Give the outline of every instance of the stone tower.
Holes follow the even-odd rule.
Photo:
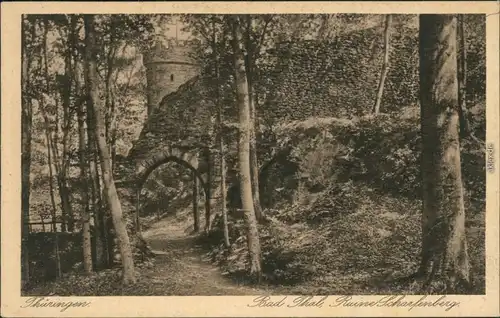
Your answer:
[[[168,39],[158,36],[152,49],[147,52],[143,55],[143,61],[146,68],[147,85],[148,117],[154,108],[156,108],[164,97],[169,94],[176,91],[180,86],[195,76],[199,73],[199,66],[191,56],[193,49],[192,43],[188,40]]]

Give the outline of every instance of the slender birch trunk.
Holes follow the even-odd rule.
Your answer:
[[[95,129],[95,122],[92,112],[87,111],[87,135],[89,159],[89,169],[91,181],[92,195],[92,204],[93,208],[95,229],[96,235],[95,239],[96,243],[96,257],[98,261],[98,264],[108,267],[112,265],[113,261],[113,247],[110,241],[111,241],[107,219],[103,203],[103,198],[101,189],[100,174],[99,175],[100,168],[97,147],[94,133]]]
[[[250,112],[250,156],[251,178],[254,208],[256,217],[258,221],[263,220],[263,214],[260,201],[259,178],[259,168],[257,152],[255,127],[256,123],[256,108],[254,94],[254,86],[255,54],[253,44],[251,41],[250,33],[253,28],[253,19],[249,14],[246,18],[247,28],[245,43],[247,52],[246,61],[246,67]]]
[[[123,269],[123,284],[135,283],[136,279],[132,254],[130,243],[123,216],[122,210],[113,178],[111,167],[109,149],[106,140],[105,123],[103,119],[103,112],[99,98],[97,78],[98,80],[95,46],[94,15],[85,15],[86,46],[85,55],[85,75],[89,99],[89,110],[93,112],[95,123],[95,134],[99,151],[101,162],[105,192],[108,203],[110,207],[113,223],[118,241]]]
[[[92,181],[88,178],[86,156],[87,155],[84,121],[85,123],[84,106],[83,102],[78,104],[78,120],[79,142],[79,153],[80,175],[81,180],[86,184],[82,189],[82,202],[83,206],[82,215],[82,225],[83,247],[83,259],[84,271],[89,275],[92,271],[92,253],[91,244],[90,221],[89,198],[88,187]]]
[[[83,262],[84,270],[86,274],[90,274],[93,270],[92,249],[92,245],[90,227],[90,216],[89,193],[92,187],[87,169],[88,163],[86,159],[88,155],[85,126],[85,110],[84,99],[81,98],[80,85],[80,75],[77,60],[74,55],[73,52],[77,44],[76,37],[77,39],[76,28],[77,18],[70,15],[70,29],[68,41],[68,51],[67,66],[73,64],[73,69],[70,71],[73,76],[74,84],[74,93],[76,98],[79,145],[79,155],[80,177],[84,185],[81,189],[82,203],[82,211],[81,218],[82,222]]]
[[[87,143],[88,141],[87,149],[89,156],[89,169],[91,192],[91,200],[93,209],[95,232],[95,239],[97,266],[111,266],[112,259],[108,250],[108,239],[109,235],[105,220],[104,210],[102,202],[99,169],[99,163],[96,145],[95,137],[93,133],[95,130],[95,126],[92,113],[87,111]]]
[[[214,63],[215,91],[215,101],[217,110],[218,143],[220,159],[220,170],[221,174],[220,178],[221,204],[221,211],[223,222],[224,243],[227,249],[230,247],[229,233],[228,228],[228,219],[226,203],[226,197],[227,193],[226,184],[226,166],[224,149],[223,126],[223,111],[220,99],[220,92],[219,87],[220,87],[219,64],[219,51],[217,48],[217,34],[214,21],[213,32],[213,43],[212,43],[214,55],[213,57]]]
[[[106,80],[105,84],[106,88],[106,114],[105,118],[106,134],[106,140],[109,145],[109,151],[111,155],[111,163],[112,171],[114,171],[115,164],[116,150],[116,123],[115,96],[113,79],[114,65],[114,61],[116,53],[116,49],[113,34],[111,31],[111,37],[110,50],[107,56],[107,61]]]
[[[47,146],[47,150],[49,173],[49,189],[52,209],[51,210],[52,227],[54,230],[54,253],[56,264],[57,277],[61,277],[62,273],[61,272],[60,260],[59,249],[59,240],[57,226],[57,217],[56,219],[57,211],[57,206],[55,201],[55,197],[53,183],[53,170],[52,163],[51,146],[51,142],[48,119],[45,114],[45,130]]]
[[[221,177],[220,186],[222,195],[221,196],[221,211],[223,222],[224,243],[227,249],[230,247],[230,243],[228,227],[228,221],[226,197],[226,191],[227,193],[226,184],[226,167],[224,149],[224,141],[221,133],[219,140],[220,162]],[[218,126],[221,127],[222,125]]]
[[[206,157],[207,167],[207,180],[206,184],[207,186],[205,190],[206,191],[205,220],[205,232],[207,233],[210,231],[211,227],[211,208],[212,188],[211,190],[212,184],[212,156],[210,148],[208,148],[205,153]]]
[[[70,159],[69,152],[69,143],[71,120],[73,119],[70,117],[71,97],[73,82],[72,55],[71,45],[68,40],[68,49],[65,58],[65,64],[64,81],[61,87],[63,112],[63,118],[62,129],[63,133],[62,146],[63,148],[59,176],[61,202],[68,216],[68,232],[74,232],[74,217],[70,197],[70,192],[67,179],[69,174]]]
[[[239,155],[240,182],[242,206],[248,229],[247,236],[251,268],[249,273],[260,281],[261,277],[261,252],[257,222],[254,209],[252,194],[250,159],[250,146],[251,132],[250,127],[251,123],[247,76],[244,57],[242,50],[242,33],[239,18],[236,16],[230,16],[233,37],[232,41],[234,61],[237,100],[239,111],[240,134],[238,157]]]

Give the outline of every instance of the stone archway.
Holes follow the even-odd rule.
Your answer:
[[[192,147],[170,146],[157,150],[142,157],[130,161],[125,164],[125,170],[121,173],[126,173],[125,177],[126,181],[119,182],[126,185],[130,192],[134,194],[133,201],[135,201],[135,231],[140,232],[139,208],[140,204],[140,193],[148,177],[159,167],[167,163],[172,162],[179,164],[192,172],[194,177],[196,178],[204,191],[205,199],[205,215],[208,216],[206,227],[210,228],[210,183],[210,174],[206,172],[210,171],[210,159],[206,151],[203,147]]]

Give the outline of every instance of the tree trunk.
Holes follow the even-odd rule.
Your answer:
[[[80,173],[81,181],[85,182],[81,190],[83,208],[81,217],[82,221],[83,260],[84,269],[85,273],[90,274],[93,270],[92,245],[90,226],[89,190],[93,189],[92,182],[87,171],[89,164],[87,160],[89,152],[87,148],[85,125],[85,110],[84,99],[81,98],[80,83],[80,75],[76,57],[73,56],[73,52],[77,45],[76,17],[70,17],[71,31],[69,41],[69,45],[68,54],[71,60],[73,57],[73,64],[74,68],[72,73],[74,77],[75,88],[74,92],[77,100],[77,106],[79,141],[79,155]],[[97,230],[96,230],[95,241],[97,245]],[[97,246],[95,250],[97,252]]]
[[[383,95],[384,87],[385,82],[389,68],[389,64],[390,42],[390,27],[392,19],[392,15],[387,13],[385,22],[384,39],[384,58],[382,68],[381,75],[379,83],[377,95],[374,107],[373,108],[373,112],[375,115],[379,114],[381,104]]]
[[[91,243],[90,222],[89,197],[88,192],[89,186],[91,182],[88,177],[87,170],[86,153],[87,155],[84,121],[85,123],[84,105],[81,101],[78,106],[78,119],[79,141],[79,153],[80,175],[81,181],[85,183],[81,190],[83,210],[82,211],[82,225],[83,247],[83,264],[85,273],[90,274],[92,271],[92,254]]]
[[[420,49],[420,93],[422,145],[423,208],[422,229],[423,233],[420,275],[427,276],[425,288],[442,281],[448,293],[457,293],[469,286],[469,264],[465,231],[465,214],[460,159],[459,128],[459,107],[458,98],[456,44],[457,21],[453,15],[420,15],[420,29],[419,33]]]
[[[62,211],[64,211],[63,215],[67,225],[67,229],[70,233],[74,231],[74,218],[70,201],[69,196],[69,191],[65,174],[61,169],[56,173],[57,177],[57,181],[61,203],[61,207]],[[53,149],[58,146],[53,143]],[[65,229],[62,231],[64,232],[67,230]]]
[[[224,143],[222,114],[223,110],[220,100],[220,90],[219,61],[220,52],[217,48],[217,31],[215,27],[215,23],[214,21],[213,43],[212,43],[214,55],[213,57],[214,61],[215,94],[215,102],[217,109],[217,123],[219,147],[220,165],[219,167],[220,171],[220,181],[221,203],[222,224],[224,235],[224,244],[228,249],[231,245],[229,239],[229,234],[226,201],[227,192],[226,185],[226,160],[224,152]]]
[[[74,219],[70,196],[70,191],[68,186],[67,177],[69,174],[70,161],[68,147],[69,149],[69,139],[71,120],[70,114],[72,86],[73,82],[73,75],[71,61],[72,63],[72,52],[70,43],[68,43],[68,49],[65,58],[65,66],[64,81],[61,89],[63,105],[63,123],[62,127],[63,133],[63,150],[61,162],[61,169],[59,178],[60,180],[60,189],[61,201],[68,216],[68,232],[74,232]]]
[[[112,69],[113,68],[109,67],[109,73],[108,77],[106,81],[106,91],[107,89],[106,97],[107,95],[106,102],[106,140],[109,145],[109,148],[112,171],[114,171],[116,158],[116,119],[115,100],[112,79]]]
[[[221,195],[221,211],[223,222],[224,243],[227,249],[230,247],[229,233],[228,228],[228,221],[226,197],[227,193],[226,184],[226,167],[224,149],[224,142],[222,134],[220,134],[219,139],[220,163],[221,177],[220,181]],[[221,123],[219,127],[223,127]]]
[[[93,111],[95,123],[95,134],[98,146],[103,176],[104,185],[107,202],[109,204],[116,234],[118,240],[123,268],[123,284],[135,283],[136,280],[135,276],[134,265],[130,243],[124,220],[121,206],[116,189],[111,170],[109,149],[106,143],[105,128],[99,97],[98,86],[97,80],[98,80],[95,44],[94,15],[84,15],[86,35],[85,60],[85,75],[86,83],[89,99],[89,110]]]
[[[114,19],[111,17],[109,50],[106,59],[107,62],[105,88],[106,86],[106,104],[105,102],[106,110],[105,122],[106,130],[106,140],[109,146],[109,150],[111,155],[111,167],[113,172],[115,167],[116,147],[116,118],[114,86],[113,80],[114,64],[117,48],[113,31],[114,25]]]
[[[45,130],[47,145],[48,164],[49,170],[49,189],[52,208],[51,213],[52,222],[52,226],[54,229],[55,240],[54,243],[54,253],[56,264],[57,277],[61,277],[61,270],[59,252],[59,245],[57,225],[57,217],[56,219],[57,211],[57,206],[55,201],[55,197],[53,183],[53,170],[52,166],[51,145],[51,141],[48,122],[48,118],[44,114],[45,120]],[[41,106],[44,108],[44,105]]]
[[[29,96],[30,86],[29,76],[30,70],[29,55],[26,49],[26,36],[27,36],[25,23],[28,23],[23,15],[22,22],[22,81],[22,142],[22,273],[21,277],[24,283],[28,283],[30,279],[30,267],[28,243],[29,235],[29,230],[30,212],[29,205],[31,184],[30,181],[31,154],[32,113],[31,97]],[[33,34],[34,28],[34,23],[31,26]]]
[[[252,92],[249,99],[250,103],[251,115],[251,127],[250,125],[251,133],[250,155],[251,171],[251,179],[253,196],[253,200],[256,218],[260,221],[264,218],[260,200],[259,172],[259,167],[257,154],[255,126],[256,119],[255,106]]]
[[[256,216],[255,216],[252,192],[250,162],[250,146],[251,132],[250,127],[251,123],[247,76],[245,66],[244,56],[241,49],[242,39],[242,33],[239,20],[237,16],[231,16],[233,39],[232,43],[233,49],[237,100],[239,111],[239,122],[240,126],[239,135],[239,149],[238,153],[240,173],[240,183],[242,207],[247,225],[248,229],[247,237],[251,267],[250,274],[260,280],[261,278],[261,251]]]
[[[214,21],[213,43],[212,43],[214,55],[213,57],[214,61],[215,94],[215,101],[217,109],[217,121],[220,162],[220,180],[221,202],[221,211],[223,222],[224,243],[226,248],[230,247],[229,233],[228,228],[228,221],[226,197],[227,196],[226,181],[226,166],[224,149],[223,126],[223,109],[220,100],[220,90],[219,59],[220,53],[217,47],[217,33]]]
[[[77,101],[79,126],[80,158],[80,166],[83,155],[83,163],[85,166],[81,169],[81,173],[84,174],[87,186],[86,191],[83,188],[84,193],[82,198],[86,215],[82,215],[83,225],[82,230],[84,245],[87,238],[91,244],[90,249],[85,252],[85,249],[90,247],[84,246],[84,260],[85,262],[85,254],[90,255],[93,267],[101,268],[108,265],[105,236],[101,235],[104,228],[99,218],[102,214],[100,194],[99,177],[97,170],[97,159],[95,151],[95,141],[93,137],[94,126],[91,113],[87,112],[86,117],[84,104],[87,100],[85,93],[82,94],[80,82],[81,76],[78,66],[79,55],[74,53],[73,57],[75,89],[75,94]],[[71,22],[71,39],[70,44],[74,49],[78,44],[78,36],[76,27],[77,19],[72,17]],[[94,240],[91,240],[90,221],[91,216],[94,220]],[[87,138],[86,144],[82,145],[82,141],[85,142],[85,133]],[[86,130],[84,126],[85,122],[87,126]]]
[[[101,170],[99,163],[97,147],[94,132],[96,131],[94,117],[92,112],[87,112],[87,129],[88,149],[90,156],[89,160],[91,181],[93,197],[95,231],[96,235],[96,258],[98,264],[109,267],[113,262],[113,255],[111,242],[112,240],[107,221],[106,210],[104,207],[104,200],[102,195],[100,177],[99,171]]]
[[[253,28],[253,19],[249,14],[246,18],[247,24],[247,28],[245,44],[247,52],[246,61],[246,68],[248,87],[248,91],[250,110],[250,156],[251,178],[254,208],[256,217],[259,221],[263,219],[263,215],[260,201],[259,178],[259,167],[257,154],[255,126],[256,122],[256,108],[254,96],[254,79],[255,53],[253,48],[253,44],[251,40],[250,32]]]
[[[136,190],[136,200],[135,219],[135,230],[136,234],[141,232],[140,217],[140,201],[141,189],[139,188],[137,189]]]
[[[90,183],[92,191],[92,202],[94,218],[95,236],[95,241],[96,260],[97,266],[108,266],[112,263],[109,257],[108,244],[108,232],[105,221],[105,217],[102,202],[98,161],[95,138],[93,133],[95,130],[95,126],[91,112],[87,112],[87,133],[89,160]]]
[[[212,195],[211,191],[212,185],[212,157],[211,153],[210,148],[208,148],[205,153],[206,157],[207,167],[207,183],[206,181],[207,188],[205,189],[206,193],[205,217],[205,232],[207,233],[210,231],[211,227],[211,201]]]
[[[103,212],[103,217],[104,227],[106,235],[106,244],[107,242],[106,250],[108,254],[107,257],[109,266],[111,267],[114,265],[115,261],[114,257],[115,255],[114,250],[115,252],[115,239],[116,235],[114,231],[113,230],[114,224],[113,217],[109,215],[111,213],[106,213],[105,215]],[[103,209],[103,211],[107,211],[107,209]]]
[[[192,192],[193,190],[193,201],[192,199],[193,208],[194,228],[194,232],[198,233],[200,230],[200,216],[198,207],[199,197],[198,199],[199,187],[199,182],[198,178],[194,172],[192,173],[193,183],[193,187]]]
[[[116,150],[117,132],[116,121],[113,121],[112,127],[111,138],[111,167],[113,172],[115,171],[116,163]],[[114,105],[113,108],[115,107]]]
[[[69,232],[74,232],[74,216],[70,196],[70,190],[68,186],[67,180],[69,165],[64,163],[60,167],[62,168],[57,175],[58,180],[59,192],[61,200],[61,206],[65,213],[67,217],[67,228]],[[63,137],[63,148],[65,148],[63,152],[63,161],[69,159],[69,154],[67,150],[67,139]],[[53,147],[57,147],[57,145],[53,144]]]
[[[466,137],[470,135],[470,125],[467,116],[466,93],[467,71],[467,65],[466,61],[467,57],[466,44],[466,40],[464,28],[464,15],[459,13],[458,18],[458,36],[459,42],[458,69],[458,78],[459,96],[458,94],[459,102],[460,130],[460,134],[462,138]]]

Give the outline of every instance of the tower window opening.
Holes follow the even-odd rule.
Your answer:
[[[174,76],[172,73],[170,76],[170,80],[173,81],[174,81]]]

